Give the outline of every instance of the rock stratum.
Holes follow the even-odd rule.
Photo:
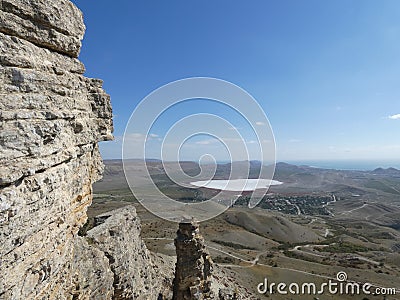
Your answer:
[[[1,0],[0,5],[0,94],[0,299],[156,299],[162,289],[163,281],[140,236],[140,224],[133,207],[114,212],[109,216],[103,216],[104,222],[87,233],[86,237],[78,237],[78,231],[87,219],[86,211],[92,200],[92,184],[101,177],[103,166],[98,147],[98,142],[112,139],[113,124],[110,98],[102,88],[102,80],[86,78],[84,65],[77,59],[85,29],[82,13],[68,0]]]
[[[212,282],[212,274],[213,264],[210,255],[205,246],[204,240],[199,231],[199,226],[197,222],[193,220],[187,220],[180,223],[176,238],[174,241],[177,255],[177,259],[175,271],[175,276],[173,284],[173,300],[194,299],[210,299],[214,298],[211,288]]]
[[[196,224],[181,225],[176,242],[178,256],[174,278],[173,258],[149,252],[140,236],[141,226],[134,207],[128,206],[96,217],[94,226],[82,236],[80,230],[87,221],[87,210],[93,199],[92,184],[102,177],[103,164],[98,148],[98,142],[112,140],[113,125],[110,97],[103,89],[101,80],[84,77],[85,68],[78,58],[85,29],[82,14],[78,8],[68,0],[0,0],[0,250],[0,299],[97,299],[195,299],[240,299],[231,292],[236,285],[235,281],[224,276],[225,271],[218,269],[214,270],[219,277],[212,277],[212,263]]]

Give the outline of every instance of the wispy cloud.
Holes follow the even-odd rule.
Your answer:
[[[210,139],[208,140],[204,140],[195,142],[196,145],[209,145],[216,142],[216,140]]]
[[[400,114],[394,114],[396,115],[392,115],[388,117],[389,119],[396,120],[400,119]]]
[[[123,138],[124,138],[125,142],[132,142],[136,143],[143,142],[145,139],[145,135],[140,133],[127,133],[129,134],[125,134]]]
[[[134,143],[141,143],[151,141],[162,141],[162,139],[159,135],[151,133],[150,134],[146,136],[145,134],[139,133],[130,133],[124,135],[125,142]],[[121,139],[122,141],[122,136]]]
[[[151,141],[155,140],[161,142],[163,140],[162,137],[159,136],[159,135],[152,133],[150,133],[147,137],[147,141]]]
[[[207,145],[223,143],[238,142],[244,142],[242,139],[238,138],[220,137],[219,139],[213,138],[215,139],[209,139],[198,141],[195,142],[196,145]]]
[[[267,124],[263,122],[256,122],[256,125],[259,126],[264,126]]]

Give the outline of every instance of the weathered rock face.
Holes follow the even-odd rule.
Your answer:
[[[165,299],[170,298],[171,282],[167,279],[172,277],[172,266],[169,272],[165,272],[165,269],[155,263],[157,259],[150,254],[140,236],[141,226],[135,210],[134,206],[128,206],[96,217],[96,226],[87,232],[85,237],[78,239],[80,245],[88,243],[90,247],[84,246],[77,249],[77,254],[74,261],[74,270],[79,271],[75,279],[76,285],[75,293],[82,298],[99,299],[123,299],[156,299],[160,294]],[[84,288],[89,285],[92,289]],[[103,265],[104,257],[107,261]],[[169,265],[160,261],[161,264]]]
[[[86,211],[92,200],[92,183],[100,178],[103,166],[97,146],[98,142],[112,139],[112,114],[109,96],[102,90],[102,81],[83,77],[84,66],[77,58],[85,28],[81,13],[69,0],[0,0],[0,233],[0,299],[129,299],[140,294],[147,296],[152,294],[146,290],[153,287],[154,269],[147,250],[139,237],[139,226],[134,210],[118,212],[84,238],[78,236],[78,230],[87,220]],[[159,289],[153,288],[152,292],[156,293]]]
[[[85,29],[81,13],[70,1],[66,0],[49,1],[47,0],[2,0],[0,3],[1,7],[0,22],[1,32],[13,36],[26,40],[42,48],[46,48],[72,57],[77,57],[81,47],[81,41],[83,37]]]
[[[213,294],[211,291],[212,276],[211,278],[212,266],[212,260],[207,250],[206,250],[203,237],[199,234],[199,227],[196,221],[186,221],[179,224],[179,229],[177,233],[177,237],[174,242],[176,248],[177,260],[173,285],[173,300],[194,299],[209,299],[213,298]]]
[[[72,266],[75,244],[80,243],[76,238],[79,228],[86,220],[86,210],[92,199],[92,183],[98,179],[102,171],[102,164],[96,142],[112,139],[112,115],[109,96],[102,90],[102,81],[83,77],[84,67],[77,59],[85,27],[80,12],[70,1],[2,0],[0,15],[0,174],[0,238],[1,248],[0,299],[67,298],[71,296],[66,292],[70,287],[72,276]]]

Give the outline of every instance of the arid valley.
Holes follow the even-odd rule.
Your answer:
[[[399,288],[400,264],[400,171],[393,169],[378,169],[371,171],[344,171],[329,169],[322,169],[278,163],[274,179],[284,183],[272,187],[256,208],[251,209],[246,206],[249,194],[243,193],[232,207],[216,218],[200,223],[200,229],[214,262],[222,271],[234,273],[234,277],[255,297],[268,297],[257,293],[257,285],[267,277],[277,282],[307,282],[322,283],[330,278],[335,279],[337,273],[345,271],[350,281],[371,283],[374,287]],[[134,204],[142,224],[142,236],[148,248],[153,252],[168,255],[174,262],[175,250],[173,240],[176,236],[177,224],[156,217],[141,206],[133,196],[126,182],[121,160],[105,161],[106,167],[103,179],[94,185],[94,204],[88,209],[89,221],[83,231],[91,227],[96,216],[114,209]],[[160,161],[147,161],[147,167],[152,177],[162,192],[179,201],[189,202],[206,200],[218,191],[209,189],[181,187],[168,180]],[[199,165],[191,162],[181,162],[181,166],[186,173],[194,175],[199,171]],[[230,165],[218,165],[215,177],[221,179],[226,175]],[[250,163],[250,177],[260,169],[259,165]],[[383,299],[383,296],[368,295],[367,299]],[[281,295],[274,295],[274,299],[289,299]],[[384,299],[396,299],[394,295]],[[325,295],[323,300],[333,296]],[[130,167],[135,168],[134,160]],[[344,294],[341,299],[347,299]]]

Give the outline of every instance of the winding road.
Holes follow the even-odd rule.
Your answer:
[[[268,252],[269,251],[265,251],[258,253],[254,260],[247,260],[243,258],[228,252],[209,245],[205,245],[210,249],[220,252],[230,257],[249,264],[249,266],[243,266],[231,264],[218,264],[224,267],[239,268],[249,268],[253,267],[257,265],[269,268],[278,269],[294,272],[302,274],[316,277],[335,281],[338,279],[333,277],[314,273],[309,272],[295,269],[283,267],[277,267],[279,266],[274,267],[266,264],[258,263],[260,256]],[[143,238],[143,240],[163,240],[172,241],[175,239],[167,238]],[[372,287],[383,289],[387,288],[376,284],[370,283]],[[312,246],[310,245],[303,246],[297,246],[291,250],[297,249],[295,250],[300,251],[299,247]],[[360,282],[349,280],[347,281],[353,283],[358,283],[363,284]],[[400,294],[400,289],[396,289],[396,294]],[[322,246],[328,246],[326,245],[319,245]]]

